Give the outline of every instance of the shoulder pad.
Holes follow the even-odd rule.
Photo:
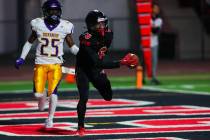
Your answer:
[[[38,26],[40,25],[41,22],[42,24],[43,19],[41,18],[36,18],[32,20],[31,21],[30,23],[32,30],[36,31]]]
[[[60,19],[60,22],[65,25],[74,25],[69,21],[64,19]]]
[[[66,33],[68,34],[72,34],[74,31],[74,26],[71,22],[67,20],[61,19],[61,23],[64,28]]]
[[[87,32],[87,33],[84,34],[84,38],[87,40],[88,40],[93,36],[91,34]]]
[[[86,32],[82,34],[81,34],[79,38],[80,42],[80,44],[87,46],[90,46],[91,45],[91,41],[89,40],[92,36],[90,33]]]
[[[33,25],[38,23],[44,19],[40,18],[36,18],[32,20],[31,21],[32,26]]]
[[[72,24],[70,21],[65,19],[60,19],[66,24]]]

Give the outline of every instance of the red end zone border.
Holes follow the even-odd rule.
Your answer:
[[[124,99],[114,99],[111,101],[105,101],[102,99],[90,99],[87,104],[88,108],[98,107],[96,108],[105,107],[122,107],[137,106],[141,106],[150,105],[154,104],[154,102],[148,101],[140,101]],[[8,111],[13,110],[11,111],[26,110],[37,110],[37,102],[35,101],[22,101],[20,102],[1,102],[0,105],[0,111]],[[79,100],[59,100],[58,103],[58,108],[59,106],[62,107],[71,108],[75,109],[77,105],[78,101]]]
[[[138,116],[164,116],[169,115],[184,116],[201,115],[206,114],[204,115],[210,114],[210,108],[205,107],[191,106],[150,106],[148,107],[139,107],[121,108],[117,108],[97,109],[88,109],[86,113],[87,118],[88,117],[119,117]],[[6,113],[0,114],[0,120],[20,119],[35,119],[46,118],[48,114],[46,109],[46,111],[45,112],[41,112],[21,113]],[[74,111],[57,111],[55,114],[55,118],[73,118],[77,117],[77,115],[76,110]]]
[[[118,128],[98,129],[88,128],[85,133],[85,135],[119,135],[138,134],[161,133],[168,133],[177,132],[175,133],[182,132],[199,132],[210,131],[210,125],[208,124],[187,125],[185,124],[179,126],[173,125],[168,125],[166,121],[165,126],[157,127],[159,126],[141,127],[132,127],[126,128],[126,125],[122,128]],[[47,129],[47,130],[43,128],[43,124],[32,124],[12,125],[4,125],[0,126],[0,134],[12,136],[75,136],[76,134],[76,130],[75,125],[71,125],[70,123],[55,123],[55,127],[51,129]],[[200,121],[198,117],[193,119],[197,119],[197,121]],[[207,121],[210,119],[208,117]]]
[[[153,116],[158,116],[175,115],[180,117],[178,118],[152,119],[143,119],[132,120],[132,118],[128,121],[117,121],[112,123],[121,126],[118,128],[96,129],[92,125],[88,125],[87,128],[86,135],[113,135],[142,134],[160,133],[183,132],[199,132],[210,131],[210,118],[206,117],[202,118],[196,117],[196,115],[210,114],[210,108],[206,107],[193,106],[185,105],[163,106],[151,106],[139,107],[142,105],[153,105],[155,102],[139,101],[120,99],[114,100],[110,102],[106,102],[98,99],[94,99],[89,101],[89,106],[98,108],[96,109],[88,109],[86,117],[112,117]],[[0,134],[10,136],[33,136],[37,137],[46,136],[75,136],[75,131],[77,127],[76,123],[62,122],[55,122],[54,128],[47,130],[43,128],[43,124],[36,123],[16,125],[0,125]],[[0,110],[0,121],[7,120],[11,120],[20,119],[18,120],[46,118],[47,116],[47,112],[32,112],[22,113],[2,113],[5,111],[10,111],[14,108],[18,108],[18,110],[30,110],[35,107],[37,107],[33,105],[37,102],[19,102],[8,103],[0,103],[0,107],[2,107],[2,110]],[[55,118],[73,118],[77,117],[76,110],[71,111],[57,111],[55,114]],[[146,138],[134,139],[137,140],[184,140],[184,139],[169,137],[164,137],[162,138]],[[65,108],[70,102],[75,106],[75,100],[69,100],[65,101],[60,101],[60,105]],[[105,106],[110,106],[104,110],[99,108]],[[180,116],[188,116],[188,118],[183,118]],[[116,107],[121,106],[121,109]],[[192,114],[194,117],[192,118]]]

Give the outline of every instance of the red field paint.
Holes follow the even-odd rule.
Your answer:
[[[115,135],[119,134],[121,135],[126,134],[124,135],[133,134],[162,133],[181,132],[197,132],[210,131],[210,125],[205,124],[202,124],[194,126],[183,125],[177,126],[172,126],[165,124],[165,126],[163,127],[148,127],[146,128],[142,127],[124,128],[126,127],[121,128],[117,128],[97,129],[87,129],[85,133],[85,135]],[[64,123],[60,124],[59,123],[55,123],[55,127],[52,129],[44,129],[42,125],[38,124],[15,125],[1,126],[0,127],[0,134],[18,136],[70,136],[75,134],[75,129],[70,129],[71,125],[68,126],[68,123]],[[199,121],[199,120],[200,119],[196,120]]]
[[[121,108],[117,108],[97,109],[91,109],[87,110],[86,115],[88,117],[111,117],[130,116],[155,116],[174,115],[188,116],[191,115],[199,115],[206,114],[204,115],[210,114],[210,108],[205,108],[193,106],[152,106],[148,107],[139,107]],[[1,114],[0,115],[0,120],[13,119],[31,119],[46,118],[47,116],[47,111],[46,112],[42,112],[22,113],[11,113],[5,114],[7,113]],[[57,111],[55,114],[55,118],[69,118],[69,117],[73,118],[77,117],[77,115],[76,110],[74,111]]]
[[[192,106],[177,105],[171,106],[153,106],[139,107],[140,105],[145,104],[150,104],[151,102],[138,103],[142,101],[127,100],[119,99],[115,100],[111,103],[96,99],[94,99],[89,102],[90,106],[98,108],[96,109],[88,109],[86,113],[86,117],[92,117],[96,118],[101,117],[108,117],[107,120],[111,117],[113,124],[118,126],[114,128],[110,127],[104,127],[104,129],[96,129],[95,125],[91,125],[87,126],[86,135],[128,135],[136,134],[169,133],[176,132],[174,133],[187,132],[201,132],[210,131],[210,117],[194,117],[197,115],[210,114],[210,108],[206,107]],[[29,124],[7,125],[0,125],[0,135],[17,136],[74,136],[77,128],[77,123],[68,123],[62,121],[62,123],[55,121],[54,128],[50,129],[44,129],[42,124],[33,123]],[[17,119],[21,121],[21,120],[30,119],[47,118],[48,112],[35,112],[31,111],[26,113],[4,113],[0,114],[0,120],[13,120]],[[18,102],[16,103],[0,103],[1,111],[10,110],[17,107],[17,110],[27,110],[34,109],[36,102]],[[55,114],[55,118],[73,118],[77,117],[76,108],[72,111],[57,111]],[[170,115],[170,118],[158,119],[139,119],[135,117],[136,121],[132,119],[132,116],[160,116],[158,117]],[[168,138],[163,137],[163,138],[145,138],[133,139],[136,140],[185,140],[180,138],[166,137]],[[70,101],[72,106],[77,104],[75,99],[74,102],[67,100],[69,101],[60,101],[59,106],[65,107],[69,105]],[[127,117],[128,121],[116,120],[115,117]],[[99,109],[104,106],[110,106],[107,108]],[[172,118],[174,114],[177,118]],[[119,105],[122,108],[117,108]],[[112,109],[111,106],[116,107]]]
[[[135,106],[139,106],[150,105],[154,104],[154,102],[146,101],[139,101],[123,99],[114,99],[111,101],[105,101],[102,99],[90,99],[87,104],[87,105],[89,108],[96,107],[116,107],[123,106],[121,107]],[[36,101],[23,101],[21,102],[1,102],[0,105],[0,111],[7,111],[14,110],[12,111],[19,110],[34,110],[38,109]],[[58,105],[58,106],[70,108],[76,108],[78,101],[79,100],[59,100]]]
[[[74,135],[76,134],[76,130],[72,129],[73,130],[64,129],[60,129],[60,127],[65,128],[71,128],[72,126],[77,127],[74,125],[69,124],[71,123],[58,123],[60,124],[55,124],[55,128],[45,129],[43,126],[43,124],[28,124],[16,125],[0,126],[0,134],[11,136],[57,136],[70,135]]]
[[[210,118],[174,118],[170,119],[155,119],[139,120],[135,120],[129,121],[119,122],[119,124],[133,126],[137,127],[153,128],[157,127],[160,128],[181,127],[186,127],[184,126],[191,127],[210,126]]]
[[[2,102],[4,103],[0,103],[0,111],[5,111],[14,110],[18,110],[31,109],[35,109],[35,106],[32,104],[28,104],[28,102]]]

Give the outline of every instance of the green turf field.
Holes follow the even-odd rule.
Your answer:
[[[142,88],[147,89],[166,91],[173,91],[177,92],[178,91],[203,93],[207,94],[210,93],[210,74],[195,74],[193,75],[183,75],[163,76],[159,76],[159,80],[161,81],[161,85],[151,85],[149,80],[146,80],[146,84]],[[33,86],[33,85],[32,81],[17,81],[7,82],[1,81],[0,84],[0,93],[11,92],[15,93],[18,92],[32,92]],[[135,77],[110,77],[110,78],[113,88],[135,88]],[[63,80],[60,85],[59,89],[60,91],[71,90],[76,90],[76,85],[67,83]]]
[[[161,85],[157,86],[151,86],[148,81],[147,84],[144,86],[146,87],[159,89],[163,91],[165,90],[179,92],[192,93],[190,92],[199,93],[209,94],[210,96],[210,74],[196,74],[192,75],[182,75],[164,76],[160,76]]]

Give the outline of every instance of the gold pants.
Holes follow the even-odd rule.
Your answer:
[[[35,93],[39,93],[43,94],[45,89],[46,83],[48,80],[48,96],[50,96],[53,92],[57,92],[57,87],[61,79],[62,75],[61,65],[59,64],[36,64],[34,70],[34,87]]]

